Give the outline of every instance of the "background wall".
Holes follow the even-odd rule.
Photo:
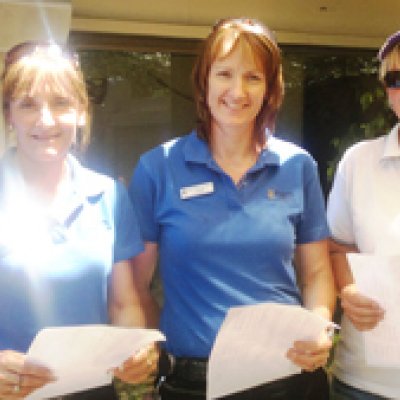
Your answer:
[[[20,41],[52,38],[58,42],[65,42],[69,34],[95,34],[94,44],[87,47],[105,48],[98,41],[96,34],[115,35],[119,48],[126,37],[132,49],[132,39],[147,36],[156,40],[164,39],[163,48],[168,40],[173,38],[200,39],[206,36],[214,22],[226,16],[243,16],[256,17],[264,22],[275,31],[279,44],[310,45],[373,49],[377,49],[388,34],[399,29],[400,0],[394,0],[195,0],[148,0],[144,1],[124,0],[10,0],[0,1],[0,61],[8,48]],[[185,98],[189,87],[182,77],[187,75],[191,67],[192,58],[172,52],[171,86],[183,93],[171,93],[171,104],[165,103],[161,110],[168,110],[170,116],[179,133],[187,131],[191,122],[190,103]],[[297,131],[289,125],[302,126],[301,108],[290,106],[302,102],[302,92],[288,89],[284,107],[288,115],[286,126],[292,131]],[[144,101],[138,101],[136,108],[127,107],[124,116],[141,111],[143,116]],[[4,129],[0,129],[0,154],[4,147]],[[140,149],[143,142],[142,136],[135,147]],[[146,126],[147,135],[151,135],[151,129]],[[158,119],[165,121],[161,111]],[[86,45],[82,41],[78,44],[81,48]],[[302,74],[301,70],[294,69],[295,73]],[[108,47],[115,49],[115,42]],[[110,111],[104,106],[103,113]]]
[[[149,0],[145,1],[107,0],[72,0],[73,9],[72,20],[72,29],[76,31],[93,31],[191,38],[201,38],[207,34],[210,26],[218,19],[230,16],[242,16],[257,17],[276,31],[278,40],[286,44],[314,44],[359,47],[377,47],[388,33],[399,29],[400,2],[396,0],[242,0]]]

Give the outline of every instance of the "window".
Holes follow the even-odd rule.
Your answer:
[[[280,117],[277,132],[284,132],[288,139],[297,142],[309,151],[318,162],[321,181],[325,194],[329,191],[337,163],[346,148],[360,140],[384,134],[395,121],[394,116],[386,106],[386,100],[384,90],[378,79],[378,64],[375,51],[354,49],[288,46],[283,48],[283,55],[286,86],[286,96]]]

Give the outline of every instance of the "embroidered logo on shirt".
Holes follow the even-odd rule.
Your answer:
[[[183,200],[189,199],[191,198],[200,196],[210,194],[214,192],[214,186],[213,182],[207,182],[203,183],[191,186],[183,187],[180,190],[180,198]]]
[[[267,198],[270,200],[282,200],[289,197],[292,194],[289,192],[285,192],[274,190],[276,189],[269,188],[267,191]]]
[[[276,193],[274,189],[268,189],[267,194],[268,199],[272,200],[276,198]]]

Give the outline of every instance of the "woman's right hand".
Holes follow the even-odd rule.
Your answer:
[[[341,292],[341,302],[344,313],[359,331],[366,331],[375,328],[380,321],[384,318],[384,310],[377,302],[370,298],[359,293],[355,285],[356,284],[349,284],[343,288]]]
[[[56,379],[48,368],[28,361],[27,362],[25,354],[10,350],[0,351],[0,399],[21,399],[25,397],[35,390]]]

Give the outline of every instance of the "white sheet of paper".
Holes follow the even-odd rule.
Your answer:
[[[316,339],[330,323],[311,312],[299,306],[269,303],[235,307],[229,310],[218,334],[209,359],[208,374],[207,399],[213,399],[294,374],[302,371],[286,357],[286,353],[296,340]]]
[[[377,301],[385,309],[385,315],[383,320],[373,329],[363,333],[364,338],[366,362],[371,365],[385,367],[400,367],[400,314],[398,310],[400,302],[400,292],[399,288],[400,276],[400,255],[362,254],[352,253],[347,255],[348,260],[358,289],[361,293]]]
[[[46,328],[39,332],[33,341],[27,354],[28,359],[37,361],[51,369],[57,378],[55,382],[33,392],[27,399],[44,399],[109,384],[112,380],[112,376],[108,371],[113,368],[117,367],[134,353],[149,344],[157,341],[161,341],[165,339],[161,332],[155,330],[136,328],[127,328],[102,325],[87,325],[81,326]]]

